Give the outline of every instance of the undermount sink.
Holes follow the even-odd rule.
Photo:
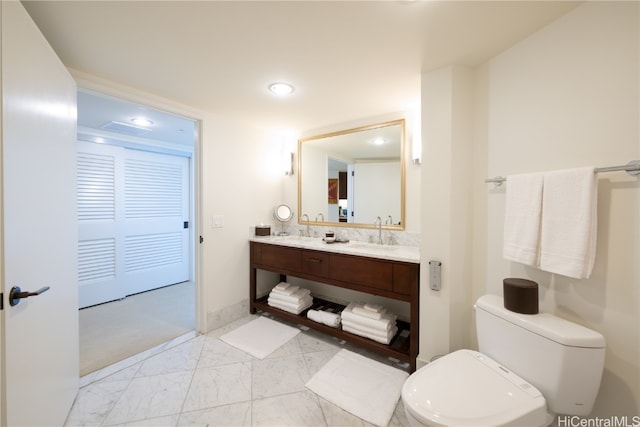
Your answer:
[[[380,251],[385,252],[394,251],[398,249],[398,247],[394,246],[378,244],[369,243],[361,242],[351,242],[346,246],[355,249],[367,250]]]
[[[314,244],[320,244],[324,242],[319,238],[308,237],[295,235],[287,235],[285,236],[277,236],[272,239],[278,241],[295,243]]]

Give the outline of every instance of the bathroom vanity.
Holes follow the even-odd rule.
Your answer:
[[[415,371],[415,365],[419,347],[419,275],[420,269],[418,248],[402,246],[384,246],[358,242],[325,244],[320,238],[288,237],[274,237],[253,237],[250,242],[250,313],[261,310],[290,321],[307,326],[409,364],[411,372]],[[388,346],[372,340],[315,322],[306,317],[306,310],[297,315],[267,305],[267,295],[258,297],[256,291],[258,270],[280,273],[280,281],[286,281],[288,275],[336,287],[349,289],[405,302],[410,306],[409,322],[398,320],[398,332]],[[319,299],[314,294],[314,304],[310,309],[322,310],[328,308],[339,311],[344,307],[332,302]]]

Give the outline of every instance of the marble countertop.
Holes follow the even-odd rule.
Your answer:
[[[392,245],[382,245],[356,241],[350,241],[346,243],[327,243],[318,237],[313,238],[309,237],[289,236],[256,236],[250,238],[250,241],[272,244],[337,253],[354,255],[413,263],[420,263],[420,248],[414,246]]]

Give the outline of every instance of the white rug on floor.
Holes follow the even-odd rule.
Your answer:
[[[307,382],[306,387],[321,397],[364,420],[372,424],[382,427],[386,427],[390,421],[399,399],[404,381],[409,377],[408,373],[347,350],[343,349],[330,360]]]
[[[220,337],[221,340],[251,355],[260,359],[264,358],[280,347],[298,334],[300,330],[269,319],[264,317],[260,317]]]

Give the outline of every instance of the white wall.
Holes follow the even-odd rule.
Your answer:
[[[472,303],[470,297],[471,270],[469,266],[471,259],[471,234],[472,202],[470,186],[472,171],[472,92],[473,72],[465,67],[445,67],[422,76],[422,134],[423,140],[421,228],[422,232],[421,245],[420,345],[419,366],[435,357],[465,346],[469,340]],[[431,290],[429,286],[429,260],[442,262],[441,290]]]
[[[488,176],[576,167],[587,165],[606,166],[619,165],[640,157],[639,142],[639,62],[638,2],[594,2],[582,5],[546,28],[493,59],[488,63]],[[501,256],[504,193],[487,191],[488,207],[486,219],[488,229],[485,283],[477,283],[475,293],[500,293],[503,277],[524,277],[539,282],[541,308],[601,332],[607,340],[606,368],[594,415],[636,415],[640,414],[639,339],[640,330],[639,303],[640,224],[638,217],[640,198],[640,180],[619,172],[599,175],[598,238],[596,265],[590,280],[577,280],[543,272],[503,260]]]
[[[249,238],[253,226],[263,223],[272,225],[274,231],[277,226],[273,217],[273,208],[282,201],[282,181],[289,178],[284,175],[281,165],[281,146],[276,135],[271,135],[264,131],[233,123],[214,117],[206,117],[204,121],[203,166],[203,243],[202,262],[204,298],[209,328],[224,324],[236,317],[248,313],[249,277]],[[212,215],[224,215],[224,228],[211,228]],[[247,305],[226,314],[225,310],[239,304]]]
[[[449,269],[443,268],[443,283],[451,288],[436,295],[429,292],[423,276],[420,358],[427,359],[440,351],[454,350],[458,345],[455,319],[467,319],[469,313],[460,304],[486,293],[502,294],[502,281],[506,276],[527,278],[539,282],[541,309],[602,332],[607,341],[605,369],[601,388],[592,416],[635,415],[640,414],[640,316],[640,180],[620,172],[599,175],[598,240],[596,264],[591,279],[577,280],[544,272],[502,259],[502,231],[504,215],[504,190],[482,183],[486,177],[585,166],[613,166],[640,158],[639,55],[639,4],[635,2],[590,2],[582,5],[475,70],[466,96],[456,96],[456,83],[469,81],[456,75],[456,66],[423,75],[423,146],[424,150],[422,216],[423,264],[432,256],[448,256]],[[473,129],[472,160],[461,158],[463,142],[456,139],[448,125],[463,132]],[[454,208],[456,199],[462,206],[471,199],[472,218],[460,217]],[[473,250],[469,261],[455,249],[455,245],[466,238]],[[457,170],[459,161],[470,162],[472,173],[467,176]],[[461,284],[464,273],[454,280],[451,271],[471,272],[471,281]],[[472,317],[468,323],[467,345],[474,346]],[[447,177],[438,185],[432,182],[428,175]],[[460,180],[470,179],[464,186],[451,177],[457,173]],[[444,207],[431,211],[429,207],[434,201]],[[473,116],[469,117],[465,105],[473,105]],[[437,221],[441,227],[430,226]]]

